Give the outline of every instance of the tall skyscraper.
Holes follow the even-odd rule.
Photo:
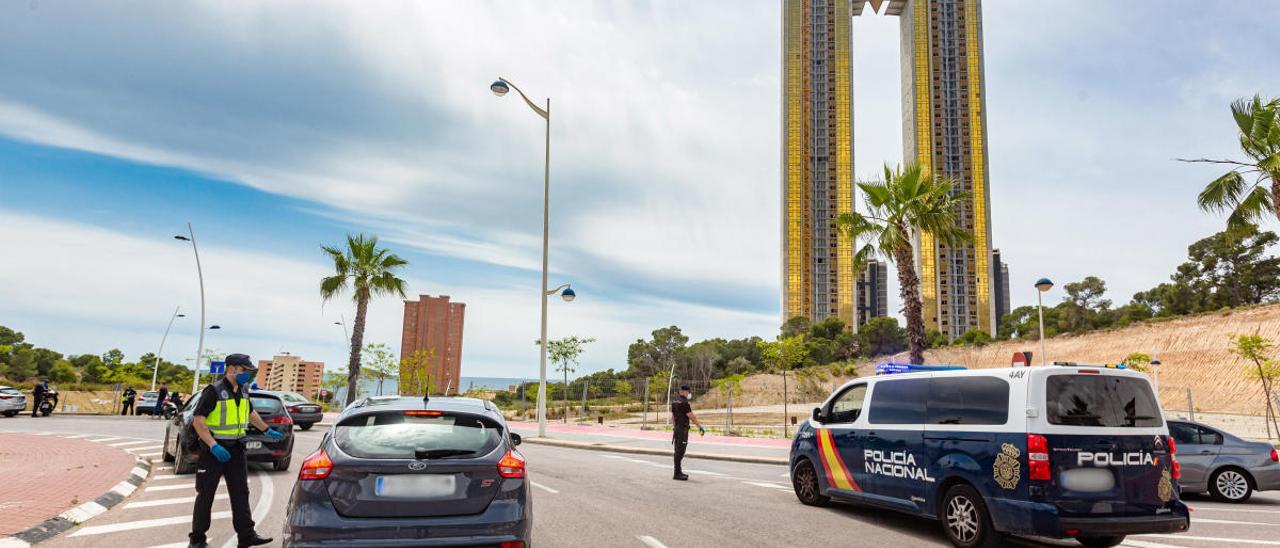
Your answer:
[[[399,390],[402,395],[422,395],[428,388],[436,393],[447,390],[455,394],[459,388],[465,309],[465,303],[450,302],[450,296],[432,297],[428,295],[420,295],[417,301],[404,301]]]
[[[995,301],[995,310],[996,316],[995,331],[998,332],[1003,322],[1003,317],[1010,312],[1009,280],[1008,265],[1003,261],[1000,249],[994,249],[992,253],[992,268],[994,273],[992,287],[992,291]]]
[[[299,356],[292,355],[286,352],[275,356],[270,360],[259,360],[256,381],[263,390],[297,392],[309,398],[316,398],[323,381],[324,362],[305,361]]]
[[[887,289],[888,270],[886,261],[871,260],[860,274],[855,284],[855,297],[857,317],[857,327],[866,324],[871,318],[888,316]]]
[[[836,216],[853,211],[852,174],[851,6],[848,0],[783,0],[782,27],[782,138],[781,167],[782,321],[801,315],[815,322],[837,315],[848,326],[854,325],[854,278],[851,241],[836,230]]]

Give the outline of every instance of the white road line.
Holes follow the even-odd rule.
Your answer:
[[[786,472],[779,475],[779,477],[789,478],[790,476],[790,472]]]
[[[1280,526],[1280,523],[1269,523],[1231,520],[1224,520],[1204,518],[1198,518],[1198,517],[1193,520],[1197,523],[1228,524],[1250,525],[1271,526]]]
[[[186,483],[188,484],[174,485],[149,486],[145,488],[145,492],[187,489],[194,489],[195,485],[194,483]]]
[[[68,536],[74,537],[105,534],[132,530],[190,523],[192,516],[188,513],[180,516],[116,523],[104,525],[83,527]],[[212,512],[210,518],[212,520],[228,519],[232,516],[230,511]]]
[[[260,470],[254,472],[259,479],[261,492],[257,503],[254,507],[251,516],[256,523],[263,523],[270,510],[274,493],[274,489],[273,482],[267,474]],[[222,548],[235,548],[238,538],[234,534],[223,544]]]
[[[741,483],[755,486],[776,489],[784,491],[791,491],[791,488],[782,486],[777,484],[761,482],[745,481]]]
[[[1181,545],[1174,545],[1159,543],[1143,541],[1131,539],[1126,539],[1123,544],[1119,545],[1122,547],[1139,548],[1186,548]]]
[[[714,476],[725,476],[725,474],[715,472],[699,470],[689,469],[683,469],[682,472],[690,474],[698,474]]]
[[[1192,541],[1224,542],[1237,545],[1243,544],[1258,545],[1280,546],[1280,542],[1272,541],[1244,539],[1216,537],[1191,536],[1183,534],[1152,534],[1148,535],[1142,535],[1142,538],[1165,538]]]
[[[1229,507],[1216,507],[1194,506],[1193,510],[1197,512],[1206,511],[1228,512],[1233,513],[1239,512],[1250,513],[1280,514],[1280,510],[1241,509]]]
[[[163,466],[158,466],[154,467],[154,470],[160,471],[161,470],[172,470],[173,467],[170,465],[161,465]]]
[[[120,447],[128,445],[135,445],[145,443],[155,443],[150,440],[141,440],[139,441],[130,441],[126,442],[114,443],[109,444],[109,446],[114,447]]]
[[[189,547],[189,542],[179,542],[177,543],[164,544],[158,545],[154,545],[146,548],[185,548]]]
[[[122,508],[142,508],[169,505],[178,504],[189,504],[195,501],[196,496],[182,497],[135,502],[125,504]],[[228,495],[224,493],[215,495],[214,500],[227,499]]]
[[[0,539],[0,548],[28,548],[32,545],[15,537],[5,537]],[[9,432],[1,432],[5,434]]]
[[[114,441],[119,440],[125,438],[117,437],[105,437],[107,438],[92,439],[88,440],[95,443],[101,443],[109,441]]]
[[[176,479],[190,478],[192,476],[186,475],[164,474],[158,474],[152,477],[151,477],[149,481],[164,481]]]
[[[151,446],[130,448],[124,449],[129,452],[132,453],[139,451],[150,451],[163,448],[163,445],[155,445]]]
[[[652,548],[667,548],[665,545],[653,537],[651,536],[637,536],[636,538],[646,545]]]
[[[37,432],[33,435],[46,436],[56,435],[56,433],[52,432]],[[119,438],[114,438],[117,439]]]
[[[137,456],[146,458],[150,458],[159,456],[163,453],[157,452],[153,452],[155,453],[137,454]]]
[[[552,494],[559,494],[559,491],[544,485],[537,482],[530,481],[532,486],[543,490],[548,492]]]
[[[93,434],[72,434],[74,435],[69,435],[63,437],[66,439],[79,439],[89,437]]]

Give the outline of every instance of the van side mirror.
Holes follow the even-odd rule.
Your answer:
[[[511,432],[509,435],[514,446],[515,445],[520,445],[522,442],[522,438],[518,433]]]
[[[812,420],[816,422],[823,422],[821,408],[814,408],[812,412]]]

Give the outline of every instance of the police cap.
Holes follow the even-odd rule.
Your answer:
[[[225,364],[228,366],[238,366],[253,371],[257,371],[257,366],[252,361],[248,355],[239,353],[233,353],[235,354],[230,354],[225,357]]]
[[[691,391],[691,386],[687,384],[683,384],[678,388],[682,391]]]

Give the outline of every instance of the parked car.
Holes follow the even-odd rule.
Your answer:
[[[301,394],[294,392],[269,392],[280,397],[285,404],[296,425],[302,430],[306,431],[323,419],[323,411],[321,406],[309,400]]]
[[[532,520],[530,484],[526,478],[525,459],[516,449],[521,437],[509,431],[499,410],[488,401],[456,397],[423,398],[376,396],[357,401],[346,409],[320,443],[320,448],[304,461],[287,507],[283,538],[284,547],[349,546],[483,546],[524,548],[529,544]]]
[[[135,415],[154,415],[159,393],[155,391],[146,391],[138,394],[135,399],[134,412]]]
[[[1182,465],[1182,474],[1179,483],[1184,491],[1199,493],[1207,492],[1214,498],[1225,502],[1240,503],[1247,501],[1255,491],[1280,489],[1280,456],[1275,447],[1268,443],[1247,441],[1222,430],[1196,422],[1171,419],[1168,423],[1170,434],[1177,442],[1179,449],[1178,458]]]
[[[0,414],[6,417],[12,417],[24,411],[26,406],[26,396],[20,391],[14,388],[6,386],[0,386]]]
[[[284,471],[290,467],[293,444],[293,422],[282,400],[276,395],[264,392],[251,392],[249,396],[253,408],[268,425],[270,429],[284,433],[285,437],[276,442],[251,425],[244,440],[247,459],[251,462],[270,462],[276,471]],[[192,426],[194,411],[201,398],[199,393],[189,399],[182,409],[167,423],[163,445],[163,457],[166,462],[174,462],[174,474],[185,474],[194,471],[202,445]]]

